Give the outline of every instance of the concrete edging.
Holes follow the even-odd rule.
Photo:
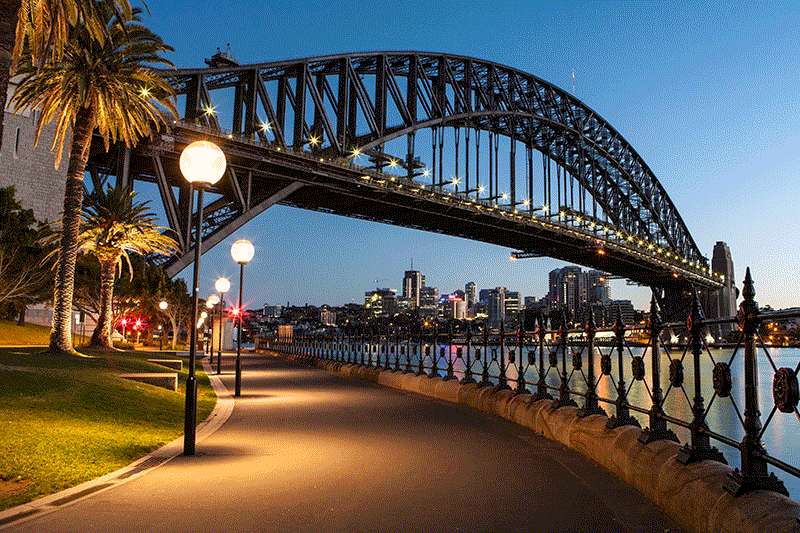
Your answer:
[[[440,377],[419,376],[375,368],[288,356],[294,360],[333,372],[374,382],[388,387],[417,393],[448,402],[459,403],[506,418],[579,452],[640,491],[689,533],[800,533],[800,504],[789,498],[774,492],[761,490],[734,497],[722,487],[733,467],[711,460],[684,465],[675,460],[681,447],[678,443],[663,440],[645,444],[637,441],[642,429],[632,426],[625,426],[611,430],[606,428],[607,417],[601,415],[577,416],[575,407],[553,408],[551,400],[535,400],[529,393],[515,396],[512,391],[444,380]]]
[[[34,518],[40,517],[81,500],[132,480],[168,462],[182,453],[184,437],[180,436],[171,442],[153,451],[130,464],[106,475],[20,505],[0,511],[0,531]],[[206,360],[203,360],[203,368],[217,397],[217,403],[208,417],[196,427],[196,443],[199,443],[212,434],[230,417],[234,407],[234,398],[217,375],[212,373],[212,369]]]

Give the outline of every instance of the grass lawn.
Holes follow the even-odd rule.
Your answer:
[[[48,345],[51,328],[43,326],[28,324],[22,327],[17,326],[15,322],[4,320],[0,320],[0,345]]]
[[[178,374],[179,392],[174,392],[153,386],[118,378],[116,374],[128,372],[175,372],[145,360],[160,356],[159,352],[120,351],[95,357],[57,356],[42,351],[41,347],[20,347],[24,342],[18,342],[16,347],[0,348],[0,457],[0,509],[8,508],[89,480],[120,468],[181,435],[183,431],[184,393],[187,369]],[[216,398],[207,378],[198,365],[198,422],[204,420],[215,406]],[[3,337],[0,323],[0,344],[13,344]]]

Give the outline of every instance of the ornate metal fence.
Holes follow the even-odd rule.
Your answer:
[[[615,324],[610,328],[597,328],[590,312],[584,328],[569,328],[566,317],[537,317],[534,329],[507,331],[501,322],[498,331],[470,327],[455,337],[453,331],[442,332],[437,324],[411,332],[360,327],[344,328],[332,333],[299,333],[291,344],[272,344],[271,349],[299,357],[337,361],[344,364],[363,365],[394,371],[490,386],[553,401],[555,407],[576,406],[578,416],[609,415],[608,428],[647,423],[639,438],[642,444],[664,439],[685,443],[677,459],[685,464],[706,459],[728,462],[712,441],[725,444],[739,451],[740,466],[729,477],[724,488],[736,496],[759,488],[789,494],[782,481],[767,469],[769,465],[800,479],[800,469],[767,453],[761,438],[778,413],[800,415],[797,408],[800,395],[797,376],[800,366],[779,368],[759,332],[759,324],[800,317],[800,308],[763,312],[759,310],[749,268],[743,285],[743,300],[736,318],[704,319],[697,294],[685,322],[662,323],[655,295],[651,301],[649,320],[644,325],[624,326],[618,311]],[[738,325],[737,341],[728,351],[712,350],[705,330],[725,324]],[[772,405],[763,424],[759,404],[759,363],[767,362],[772,370]],[[736,417],[713,429],[707,424],[713,406],[727,401]],[[686,333],[689,342],[676,344],[674,332]],[[647,341],[632,341],[631,333],[637,333]],[[713,394],[706,405],[704,390]],[[640,401],[629,400],[633,389]]]

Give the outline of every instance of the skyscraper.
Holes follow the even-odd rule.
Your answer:
[[[468,282],[465,287],[465,297],[467,304],[467,309],[472,309],[475,305],[477,301],[477,287],[475,282]]]
[[[403,297],[411,299],[413,308],[418,308],[420,305],[420,291],[424,286],[424,276],[419,271],[409,270],[411,271],[406,271],[403,280]]]

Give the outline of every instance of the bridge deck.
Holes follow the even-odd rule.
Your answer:
[[[198,444],[197,457],[179,457],[131,481],[14,527],[10,531],[63,532],[98,530],[131,531],[327,531],[496,531],[559,532],[590,531],[619,532],[676,530],[674,525],[638,492],[619,481],[578,454],[507,421],[467,409],[355,381],[263,356],[247,356],[244,360],[243,397],[237,400],[231,418],[215,433]],[[229,365],[223,373],[223,381],[232,390],[233,372]]]

